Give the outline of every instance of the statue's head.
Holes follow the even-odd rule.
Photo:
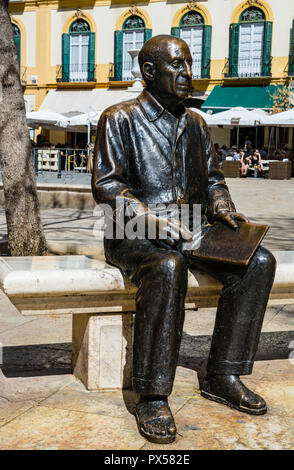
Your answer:
[[[139,54],[139,63],[142,75],[145,81],[147,90],[154,92],[157,96],[170,97],[179,101],[183,101],[190,94],[192,78],[192,57],[187,43],[183,39],[168,35],[158,35],[148,40],[143,46]]]

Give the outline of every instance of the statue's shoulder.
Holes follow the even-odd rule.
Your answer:
[[[190,108],[186,108],[186,112],[194,122],[194,123],[202,126],[206,126],[206,122],[202,116],[195,110]]]
[[[199,120],[203,119],[201,115],[194,109],[196,108],[190,109],[192,108],[186,108],[186,110],[187,114],[191,116],[191,118],[195,120]]]
[[[109,107],[104,110],[100,118],[104,117],[106,119],[121,119],[129,116],[139,107],[139,103],[136,97],[133,99],[129,100],[118,103],[113,105]]]

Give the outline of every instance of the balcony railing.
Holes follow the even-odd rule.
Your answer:
[[[112,81],[120,80],[127,81],[133,81],[134,77],[131,71],[132,67],[132,63],[130,62],[125,62],[122,67],[117,64],[116,63],[116,68],[112,63],[112,68],[110,69],[109,78]],[[193,79],[197,79],[202,77],[202,61],[200,60],[194,60],[192,66],[192,77]],[[115,76],[114,71],[115,69],[120,70],[122,70],[122,77],[121,79]]]
[[[130,81],[134,80],[134,77],[132,73],[131,74],[131,70],[133,66],[132,61],[128,61],[123,63],[122,76],[122,80],[125,81]]]
[[[257,77],[262,76],[263,60],[263,58],[259,56],[247,56],[243,57],[239,57],[238,64],[238,76],[241,77]]]
[[[271,68],[272,56],[267,63],[264,62],[263,57],[257,56],[251,56],[249,57],[239,57],[238,64],[231,64],[228,58],[226,58],[225,63],[222,74],[225,78],[250,78],[267,77],[271,76]]]
[[[57,73],[56,82],[69,82],[73,83],[82,82],[96,82],[96,65],[82,64],[70,64],[67,68],[60,66],[57,67]]]
[[[192,78],[195,79],[201,78],[202,74],[202,61],[200,60],[193,60],[192,67]]]

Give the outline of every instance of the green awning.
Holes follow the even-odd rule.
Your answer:
[[[210,108],[215,113],[227,110],[233,107],[243,107],[250,110],[255,109],[271,110],[273,107],[273,97],[278,87],[282,85],[269,85],[267,86],[237,86],[233,87],[223,86],[215,86],[201,108],[206,113]]]

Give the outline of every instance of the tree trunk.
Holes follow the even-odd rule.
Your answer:
[[[33,158],[29,134],[26,122],[25,107],[19,73],[18,60],[8,8],[8,0],[0,0],[0,159],[3,183],[8,236],[8,246],[9,254],[13,256],[42,255],[47,253],[46,242],[40,217]]]

